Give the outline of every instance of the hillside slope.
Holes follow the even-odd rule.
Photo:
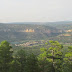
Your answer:
[[[29,24],[30,25],[26,24],[0,24],[0,41],[5,40],[11,41],[15,41],[28,40],[36,40],[47,39],[45,38],[56,36],[62,33],[62,31],[58,29],[57,29],[54,27],[47,26],[43,25],[35,25],[31,24],[33,25]]]

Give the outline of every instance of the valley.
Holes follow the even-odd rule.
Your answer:
[[[59,24],[55,23],[51,22],[53,23],[41,23],[43,24],[39,23],[35,24],[37,23],[27,23],[29,24],[23,23],[25,24],[21,23],[23,24],[20,23],[16,24],[17,23],[13,24],[15,23],[11,24],[7,23],[9,24],[1,23],[0,26],[0,42],[4,40],[6,40],[13,44],[15,44],[15,46],[31,46],[35,45],[42,44],[49,40],[56,40],[60,42],[60,43],[67,44],[65,43],[71,44],[72,42],[72,28],[71,30],[72,26],[72,23],[65,23],[61,24],[63,23],[57,23]]]

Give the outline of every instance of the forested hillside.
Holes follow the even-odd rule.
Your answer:
[[[56,40],[63,43],[72,43],[72,39],[71,41],[72,37],[72,22],[54,22],[50,23],[49,22],[47,23],[46,23],[42,22],[44,23],[40,22],[42,23],[36,22],[38,23],[34,22],[25,23],[27,22],[23,23],[7,23],[9,24],[5,23],[0,23],[0,41],[6,40],[13,43],[13,42],[16,43],[14,42],[19,42],[19,43],[24,41],[28,42],[26,41],[35,40]]]
[[[33,53],[29,51],[28,52],[24,49],[17,50],[15,53],[16,54],[12,54],[14,53],[14,50],[10,44],[6,41],[2,41],[0,44],[0,71],[3,72],[72,72],[72,46],[67,47],[69,48],[64,48],[62,44],[61,44],[57,41],[51,41],[53,40],[46,42],[42,48],[40,48],[40,52],[41,51],[37,56],[34,51],[34,53]]]
[[[56,36],[62,33],[62,31],[58,29],[57,29],[54,27],[47,26],[43,25],[33,25],[29,24],[31,25],[21,24],[0,24],[0,41],[3,40],[17,41],[26,40],[38,40],[45,39],[49,37]]]

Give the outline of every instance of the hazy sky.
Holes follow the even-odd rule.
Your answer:
[[[72,0],[0,0],[0,22],[43,22],[56,21],[71,20],[72,20]]]

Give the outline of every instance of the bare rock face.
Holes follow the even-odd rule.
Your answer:
[[[23,31],[25,32],[35,32],[34,29],[27,29],[25,30]]]
[[[71,30],[65,30],[65,32],[72,32],[72,28]]]

